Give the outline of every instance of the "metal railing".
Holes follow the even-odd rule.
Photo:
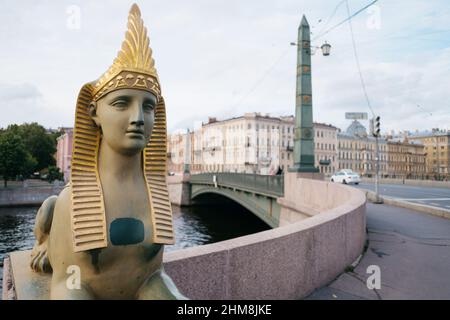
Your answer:
[[[284,175],[263,175],[239,173],[202,173],[191,175],[190,182],[194,184],[199,184],[214,185],[235,188],[241,190],[254,192],[256,193],[279,197],[284,195]]]

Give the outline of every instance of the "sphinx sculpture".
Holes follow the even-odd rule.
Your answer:
[[[50,295],[51,299],[186,299],[177,289],[170,277],[164,272],[162,262],[164,244],[174,244],[172,213],[166,182],[166,145],[167,139],[165,105],[147,34],[138,6],[134,4],[129,13],[128,28],[122,47],[112,65],[98,80],[84,85],[79,94],[76,107],[73,150],[70,182],[59,195],[48,198],[42,205],[37,214],[35,228],[36,242],[32,252],[30,265],[35,272],[52,272]],[[77,268],[79,272],[78,286],[67,286],[68,268]]]

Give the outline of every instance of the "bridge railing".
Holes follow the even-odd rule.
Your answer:
[[[272,196],[284,196],[284,176],[280,175],[263,175],[239,173],[202,173],[200,174],[191,175],[190,182],[192,183],[213,185],[218,184],[216,185],[234,188],[242,190],[252,191],[256,193],[264,194]]]

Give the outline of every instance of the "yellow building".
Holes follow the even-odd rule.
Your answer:
[[[412,142],[405,139],[402,141],[396,141],[392,140],[387,142],[388,154],[388,174],[390,178],[411,179],[424,179],[426,174],[426,157],[423,144],[416,142]]]
[[[450,167],[450,131],[446,130],[440,130],[434,129],[432,132],[417,133],[408,137],[409,141],[416,141],[422,143],[424,146],[424,150],[426,154],[426,172],[427,178],[434,179],[449,179]]]

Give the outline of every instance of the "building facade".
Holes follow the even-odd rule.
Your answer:
[[[73,128],[60,128],[65,132],[57,138],[56,164],[64,176],[64,182],[68,182],[70,178],[71,162],[72,157],[73,139]]]
[[[345,132],[339,132],[337,135],[338,145],[337,150],[338,166],[336,170],[349,169],[363,176],[370,177],[374,176],[376,172],[376,142],[375,138],[368,135],[365,127],[358,121],[354,120],[351,125],[347,128]],[[379,175],[386,178],[388,174],[388,165],[387,161],[388,157],[387,141],[383,138],[379,138],[379,152],[380,156],[379,165]]]
[[[202,163],[202,170],[206,172],[233,172],[248,173],[269,174],[275,172],[279,167],[280,136],[279,131],[282,124],[280,119],[257,113],[247,113],[243,116],[229,119],[222,121],[218,121],[214,118],[210,118],[208,122],[201,127],[201,133],[196,132],[195,138],[202,141],[193,143],[198,147],[194,150],[197,154],[196,161],[201,159]],[[201,145],[201,158],[199,150]]]
[[[314,133],[315,155],[315,166],[319,168],[320,172],[325,174],[325,176],[331,176],[337,171],[338,167],[337,155],[338,151],[338,128],[328,124],[318,123],[313,123]]]
[[[388,152],[388,175],[390,178],[411,179],[424,179],[426,174],[426,157],[423,145],[415,142],[411,142],[406,139],[402,140],[391,140],[387,142]]]
[[[412,134],[408,136],[409,141],[414,141],[423,145],[426,156],[426,175],[428,179],[444,179],[448,180],[450,177],[450,131],[434,129],[433,131]]]
[[[280,117],[272,117],[255,113],[247,113],[243,116],[219,121],[215,118],[211,118],[199,128],[189,133],[189,154],[186,155],[186,132],[171,135],[169,141],[169,150],[170,160],[169,171],[182,172],[184,163],[189,160],[191,173],[208,172],[226,172],[268,174],[275,174],[288,171],[293,164],[294,116]],[[327,178],[342,169],[349,169],[365,177],[374,177],[376,173],[376,139],[368,134],[366,128],[355,119],[344,132],[330,124],[313,123],[314,134],[315,164]],[[442,178],[449,170],[449,136],[442,133],[436,136],[395,137],[389,136],[379,138],[379,171],[380,177],[419,179],[431,178],[428,172],[437,172],[437,163],[440,163],[440,171]]]
[[[215,118],[211,118],[199,128],[190,133],[190,164],[191,172],[231,172],[242,173],[275,174],[289,169],[293,164],[294,120],[294,116],[280,117],[272,117],[255,113],[247,113],[243,116],[219,121]],[[317,146],[316,166],[320,167],[321,172],[332,174],[336,167],[336,154],[337,128],[330,125],[314,123],[314,139]],[[186,133],[171,134],[169,140],[170,170],[180,172],[184,162]]]

